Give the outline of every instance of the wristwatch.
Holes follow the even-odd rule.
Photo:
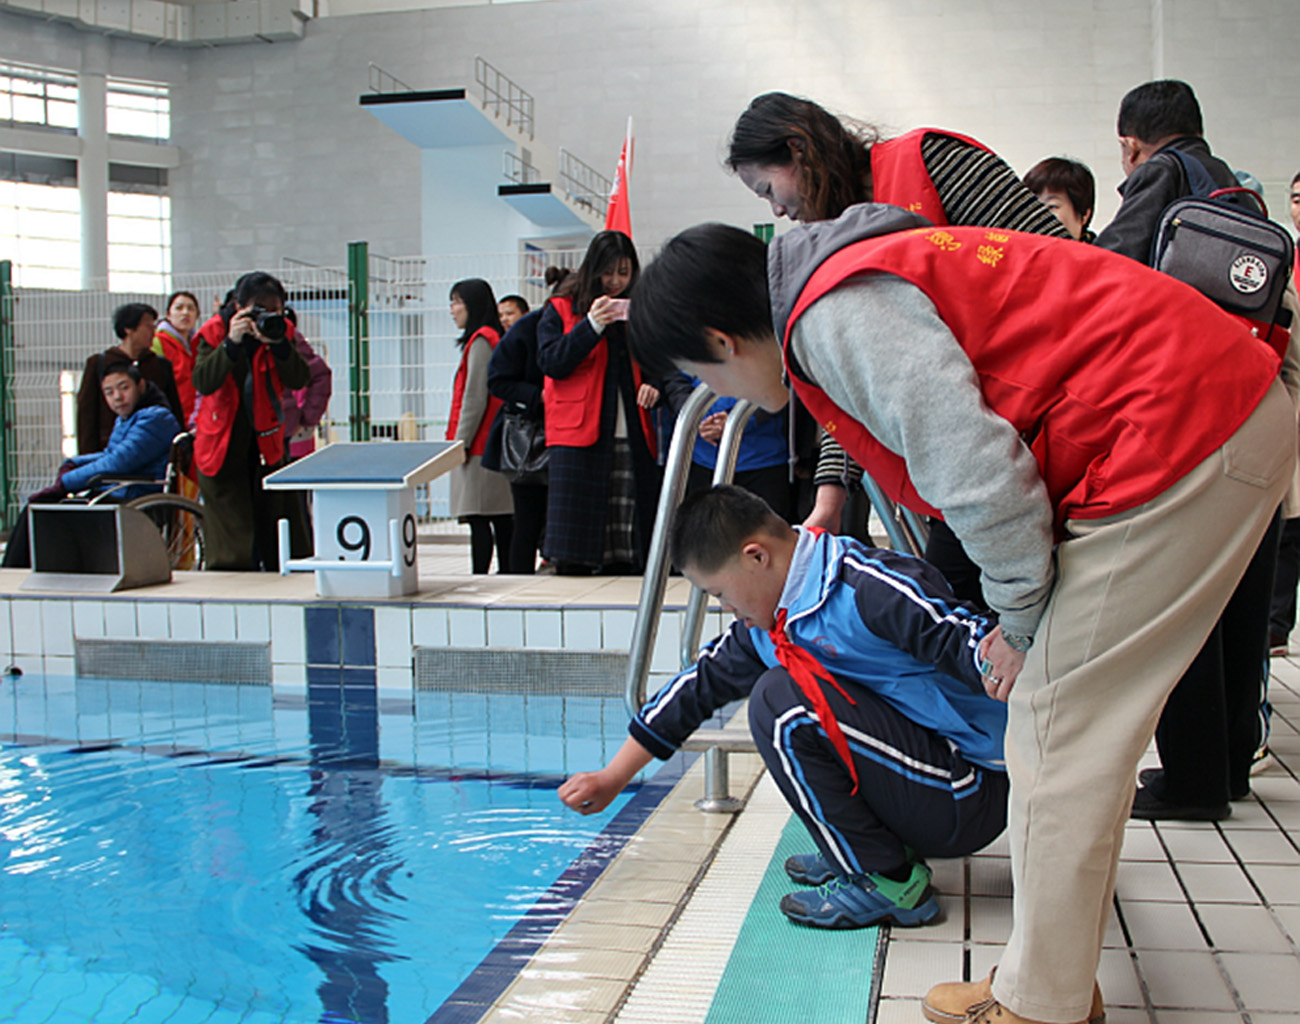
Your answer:
[[[1033,636],[1029,635],[1023,635],[1011,633],[1004,630],[1001,635],[1003,640],[1013,649],[1021,653],[1025,652],[1032,646],[1033,640]]]

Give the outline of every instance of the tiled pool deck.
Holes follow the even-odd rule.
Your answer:
[[[1300,1024],[1300,661],[1300,657],[1273,660],[1273,763],[1253,781],[1253,795],[1220,824],[1130,823],[1099,975],[1110,1024]],[[705,1022],[729,953],[789,814],[753,755],[731,758],[731,792],[752,794],[741,815],[704,815],[691,805],[702,791],[702,766],[697,764],[498,1000],[485,1020],[561,1022]],[[173,583],[103,598],[19,592],[25,572],[0,570],[0,644],[18,666],[70,672],[76,639],[113,637],[264,642],[272,647],[277,692],[305,687],[301,608],[315,603],[312,578],[221,573],[179,574]],[[626,647],[640,586],[639,579],[468,576],[468,549],[458,544],[421,545],[421,592],[410,599],[358,602],[374,607],[379,687],[409,687],[412,645]],[[879,1024],[920,1023],[920,996],[936,981],[983,976],[995,962],[1010,927],[1010,871],[1001,841],[975,857],[932,864],[946,915],[941,924],[889,934],[874,1020]],[[672,579],[653,670],[665,678],[674,659],[686,584]],[[772,969],[816,970],[816,964],[773,963]],[[827,933],[826,943],[852,941],[853,933]],[[722,625],[715,609],[706,623],[706,634]],[[817,1006],[791,1008],[817,1020]]]

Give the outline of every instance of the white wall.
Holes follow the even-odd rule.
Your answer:
[[[1207,136],[1218,153],[1264,180],[1275,212],[1285,219],[1285,187],[1300,164],[1300,61],[1294,51],[1293,0],[1004,0],[983,4],[954,0],[550,0],[317,20],[299,43],[177,51],[114,41],[112,74],[137,73],[174,81],[174,138],[187,160],[173,178],[176,270],[272,266],[281,255],[339,265],[347,240],[366,238],[374,251],[401,256],[421,249],[422,155],[358,106],[371,60],[418,89],[470,85],[473,56],[480,53],[537,96],[538,149],[562,144],[596,166],[614,167],[627,115],[634,115],[638,142],[631,204],[638,243],[655,243],[691,223],[716,218],[744,225],[771,219],[769,210],[719,166],[728,130],[750,97],[773,88],[790,90],[897,131],[926,123],[974,134],[1022,171],[1042,156],[1065,153],[1089,162],[1099,179],[1099,225],[1113,213],[1119,175],[1113,120],[1120,96],[1133,85],[1163,74],[1192,81],[1205,111]],[[0,57],[76,66],[77,33],[13,15],[0,15]],[[445,232],[469,251],[478,248],[472,231],[448,214]]]

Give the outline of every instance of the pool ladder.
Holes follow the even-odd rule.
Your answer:
[[[667,540],[676,511],[684,497],[694,444],[702,418],[717,396],[707,385],[699,384],[689,397],[678,414],[665,468],[629,653],[624,701],[633,718],[645,703],[647,682],[669,572]],[[702,811],[713,813],[737,813],[745,802],[729,794],[728,753],[757,751],[747,726],[723,728],[701,728],[683,743],[682,749],[705,751],[705,795],[694,804]],[[924,523],[915,513],[894,504],[871,478],[864,474],[862,484],[895,549],[920,555],[927,530]],[[713,484],[729,483],[733,479],[743,430],[758,408],[751,403],[739,400],[729,413],[720,442]],[[681,632],[679,658],[683,669],[697,660],[708,595],[692,586]]]

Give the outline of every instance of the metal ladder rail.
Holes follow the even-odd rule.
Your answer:
[[[625,703],[630,716],[635,717],[645,703],[647,681],[668,575],[667,536],[677,508],[684,496],[694,441],[705,412],[716,396],[707,385],[699,384],[687,400],[678,415],[665,467],[629,651],[625,688]]]
[[[734,406],[728,416],[720,442],[718,454],[712,481],[714,485],[729,483],[733,480],[736,464],[738,460],[740,440],[746,426],[759,407],[743,399]],[[683,668],[693,664],[699,653],[704,613],[707,605],[708,595],[697,587],[692,587],[682,626],[680,644],[680,660]]]

